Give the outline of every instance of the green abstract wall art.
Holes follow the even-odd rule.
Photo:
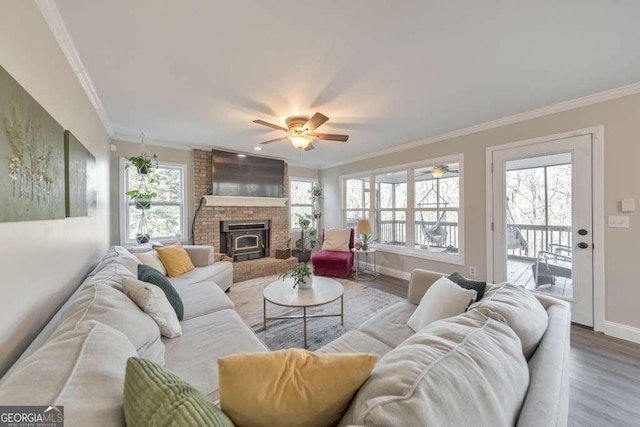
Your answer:
[[[65,130],[64,135],[65,169],[65,183],[66,191],[65,204],[66,216],[71,217],[94,216],[96,213],[97,191],[96,159],[70,131]]]
[[[58,219],[65,218],[64,152],[63,127],[14,79],[8,73],[4,68],[0,67],[0,222]]]

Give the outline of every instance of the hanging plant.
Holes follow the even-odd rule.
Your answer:
[[[322,187],[314,185],[308,191],[311,196],[312,201],[315,201],[323,198],[323,191]]]
[[[141,156],[134,156],[127,158],[129,164],[126,165],[126,169],[132,166],[136,168],[139,174],[146,175],[154,169],[158,167],[157,155],[153,154],[150,158],[146,153],[141,153]]]
[[[126,195],[131,197],[134,200],[136,209],[149,209],[151,206],[151,200],[158,196],[156,192],[142,192],[138,190],[132,190],[127,192],[126,191]]]

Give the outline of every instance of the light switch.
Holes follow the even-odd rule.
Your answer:
[[[626,213],[627,212],[634,212],[635,210],[635,200],[633,199],[622,199],[621,202],[621,211]]]
[[[608,224],[609,228],[629,228],[629,217],[627,216],[609,216],[608,219]]]

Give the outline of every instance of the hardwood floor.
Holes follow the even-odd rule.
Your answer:
[[[606,426],[625,427],[640,426],[640,345],[610,337],[592,331],[591,329],[573,325],[571,331],[569,423],[569,427],[602,427]],[[406,296],[408,281],[381,275],[375,281],[362,283],[398,296]]]

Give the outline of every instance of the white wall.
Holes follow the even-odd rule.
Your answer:
[[[26,347],[57,309],[69,296],[107,248],[109,241],[109,208],[108,193],[109,179],[108,158],[109,137],[34,2],[21,0],[2,0],[0,16],[0,63],[65,129],[69,129],[96,157],[98,173],[98,216],[50,221],[36,221],[9,223],[0,223],[0,270],[2,277],[0,288],[3,296],[0,300],[0,376]]]
[[[486,224],[485,151],[486,147],[498,145],[580,129],[604,125],[605,161],[605,184],[604,215],[620,215],[619,201],[624,198],[640,199],[640,169],[637,165],[640,154],[640,95],[630,95],[625,97],[492,129],[413,148],[328,169],[321,170],[321,182],[325,190],[325,216],[328,227],[341,225],[341,201],[340,176],[464,152],[465,165],[464,180],[465,201],[465,267],[386,253],[379,254],[378,262],[381,266],[407,272],[415,268],[424,268],[447,273],[458,271],[467,274],[471,265],[477,267],[478,277],[486,278]],[[640,311],[637,304],[640,299],[640,288],[637,283],[638,269],[637,244],[640,240],[640,215],[638,211],[630,214],[631,228],[627,229],[605,229],[605,252],[606,320],[622,334],[623,329],[640,339]]]

